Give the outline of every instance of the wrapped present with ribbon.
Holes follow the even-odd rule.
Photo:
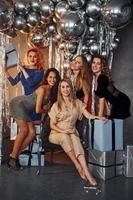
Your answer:
[[[93,149],[101,151],[108,151],[119,150],[123,150],[123,120],[119,119],[111,119],[104,123],[103,121],[97,120],[90,120],[89,131],[89,149]]]

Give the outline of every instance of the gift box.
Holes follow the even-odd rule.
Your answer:
[[[6,44],[5,45],[5,64],[6,68],[12,68],[16,66],[17,66],[18,62],[18,57],[17,52],[13,45],[10,43]]]
[[[107,180],[116,176],[122,175],[122,171],[123,165],[109,166],[105,167],[92,164],[89,163],[89,166],[90,170],[94,177],[104,180]]]
[[[92,120],[90,121],[89,136],[89,149],[93,149],[101,151],[106,151],[119,150],[123,150],[123,120],[119,119],[114,119],[112,120],[108,120],[105,124],[103,121],[99,120]]]
[[[116,151],[108,151],[104,152],[92,149],[90,151],[89,149],[88,156],[88,160],[89,158],[88,162],[96,165],[105,166],[109,166],[121,164],[123,163],[123,152],[122,150]]]
[[[124,161],[123,172],[124,176],[129,177],[133,177],[133,145],[127,145],[124,156]]]

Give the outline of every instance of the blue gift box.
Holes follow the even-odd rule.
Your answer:
[[[122,150],[123,148],[123,120],[119,119],[114,119],[112,120],[108,120],[105,124],[104,122],[99,120],[95,120],[91,121],[89,131],[89,148],[101,151],[107,151],[118,150]]]

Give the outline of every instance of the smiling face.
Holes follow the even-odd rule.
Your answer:
[[[27,58],[28,58],[28,64],[31,66],[36,66],[36,65],[38,61],[38,56],[36,52],[32,51],[30,51]]]
[[[83,62],[82,57],[78,56],[74,58],[71,64],[71,70],[72,70],[76,71],[77,69],[77,71],[81,69],[83,66]]]
[[[60,90],[63,97],[68,97],[69,96],[71,92],[71,88],[69,84],[67,82],[63,81],[61,83]]]
[[[102,70],[102,66],[101,59],[99,58],[95,57],[92,62],[91,67],[93,73],[96,74],[100,74]]]
[[[54,86],[57,80],[56,75],[55,73],[51,71],[48,76],[46,80],[47,80],[48,84],[52,87]]]

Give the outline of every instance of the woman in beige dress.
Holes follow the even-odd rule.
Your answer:
[[[80,141],[79,135],[75,127],[76,121],[82,117],[82,115],[89,119],[95,119],[106,120],[106,118],[102,117],[95,116],[91,114],[85,109],[85,105],[80,100],[75,98],[70,80],[66,79],[63,79],[59,85],[57,101],[58,102],[54,103],[49,113],[50,119],[51,132],[49,138],[50,142],[52,143],[61,145],[64,150],[66,153],[70,158],[74,164],[79,173],[81,177],[82,178],[90,182],[91,185],[95,186],[97,183],[95,179],[93,177],[88,169],[83,148]]]

